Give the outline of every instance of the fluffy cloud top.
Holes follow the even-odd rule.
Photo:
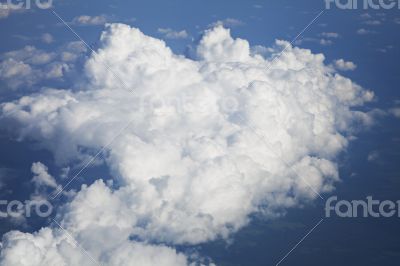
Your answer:
[[[163,41],[145,35],[137,29],[121,24],[109,24],[101,36],[101,47],[86,61],[85,74],[87,81],[78,91],[49,89],[1,105],[4,124],[19,137],[33,140],[53,152],[60,165],[95,154],[101,147],[106,147],[105,162],[121,186],[112,189],[101,180],[82,188],[57,216],[61,224],[96,260],[105,265],[183,265],[190,261],[171,247],[145,243],[182,244],[198,244],[221,237],[226,238],[248,223],[251,214],[258,213],[271,217],[299,204],[314,199],[320,193],[331,191],[338,178],[335,156],[345,149],[356,125],[370,119],[369,115],[354,109],[373,99],[373,95],[324,64],[324,56],[307,50],[293,47],[281,40],[263,56],[252,53],[248,41],[241,39],[232,39],[229,31],[221,26],[206,31],[197,48],[197,61],[173,54]],[[35,234],[11,232],[4,237],[0,263],[6,265],[87,265],[81,251],[66,239],[65,234],[54,228],[47,228]],[[34,259],[24,260],[23,254],[35,254]],[[272,60],[286,46],[288,47],[278,60]]]

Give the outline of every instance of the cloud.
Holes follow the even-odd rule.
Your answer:
[[[25,265],[34,266],[42,266],[65,265],[71,266],[86,265],[97,265],[99,264],[94,257],[102,255],[101,265],[131,265],[133,261],[135,265],[148,266],[158,265],[163,266],[181,266],[188,265],[185,256],[168,247],[164,246],[147,245],[142,243],[124,242],[120,243],[111,249],[102,250],[102,254],[95,250],[95,245],[100,241],[107,242],[112,239],[111,234],[107,239],[105,235],[98,236],[98,239],[91,239],[93,246],[83,250],[79,247],[76,239],[71,236],[68,232],[58,229],[43,228],[37,233],[31,234],[13,231],[5,235],[3,239],[2,256],[0,257],[2,265],[13,266]]]
[[[211,27],[221,26],[228,27],[233,27],[242,26],[246,24],[240,20],[233,18],[227,18],[223,20],[219,20],[215,22],[208,26]]]
[[[0,3],[0,19],[4,19],[10,16],[11,14],[16,13],[22,13],[26,11],[27,9],[20,7],[16,6],[18,5],[10,6],[6,3]]]
[[[357,30],[357,34],[361,35],[365,35],[375,33],[377,32],[369,30],[362,28]]]
[[[0,67],[0,79],[6,82],[7,85],[12,89],[16,89],[25,86],[29,87],[35,84],[41,79],[56,78],[52,72],[58,66],[49,63],[55,58],[55,53],[47,53],[32,46],[27,46],[22,49],[8,52],[1,56]]]
[[[63,47],[61,47],[61,53],[60,59],[62,62],[69,63],[73,63],[80,57],[87,52],[87,48],[82,42],[78,41],[74,41],[69,43]],[[71,69],[74,66],[70,64],[69,65]]]
[[[395,108],[391,108],[389,111],[389,113],[396,117],[396,118],[400,118],[400,107],[393,107]]]
[[[334,63],[335,68],[342,71],[348,71],[355,70],[357,66],[353,62],[349,61],[345,61],[342,59],[338,59],[340,60],[335,60]]]
[[[374,15],[380,18],[376,19],[374,19],[374,17],[370,14],[368,13],[364,13],[360,15],[360,16],[363,21],[362,23],[367,25],[376,26],[380,25],[387,19],[385,18],[386,14],[384,13],[378,13]]]
[[[51,80],[62,80],[66,74],[71,72],[74,67],[73,62],[87,50],[81,42],[72,42],[61,48],[59,53],[44,51],[33,46],[26,46],[21,49],[8,52],[0,56],[0,80],[4,81],[8,88],[13,90],[23,88],[29,88],[37,84],[42,81]]]
[[[44,43],[49,44],[53,43],[54,41],[54,37],[49,33],[45,33],[38,37],[30,37],[23,35],[16,34],[11,37],[16,38],[25,42],[36,40],[38,40]]]
[[[324,46],[328,46],[333,44],[332,40],[322,38],[322,39],[317,38],[305,37],[304,38],[296,40],[295,44],[298,45],[300,45],[305,42],[310,42],[317,43]]]
[[[29,64],[34,65],[41,65],[46,64],[53,60],[55,56],[55,53],[48,53],[41,50],[37,49],[33,46],[25,46],[23,49],[11,51],[4,54],[1,58],[7,58],[7,59],[11,58],[18,61],[23,61]]]
[[[377,161],[380,157],[380,153],[377,151],[373,151],[369,153],[367,159],[369,162],[373,162]]]
[[[263,6],[259,4],[255,4],[254,3],[253,8],[259,9],[263,8]]]
[[[52,35],[48,33],[44,33],[43,35],[42,33],[41,39],[44,43],[49,44],[55,41],[54,40],[54,39]]]
[[[325,32],[321,33],[321,36],[328,38],[338,38],[341,36],[337,33],[333,32]]]
[[[394,46],[392,45],[387,45],[382,48],[378,48],[377,51],[384,53],[386,53],[390,50],[394,48]]]
[[[6,82],[10,88],[14,89],[19,87],[23,85],[27,85],[29,86],[33,85],[36,81],[34,74],[33,76],[33,71],[30,65],[15,60],[11,58],[4,60],[0,63],[0,79]]]
[[[368,13],[364,13],[359,16],[363,19],[372,19],[372,16]]]
[[[57,188],[57,183],[55,179],[48,173],[48,169],[45,165],[40,162],[36,162],[32,164],[31,169],[31,170],[34,175],[33,179],[32,177],[32,182],[34,183],[36,188],[45,187]]]
[[[165,38],[170,39],[185,39],[188,37],[188,33],[184,30],[180,31],[175,31],[169,28],[160,28],[159,27],[158,32],[163,34]]]
[[[328,46],[332,44],[333,42],[330,40],[324,39],[320,39],[319,42],[321,45]]]
[[[383,24],[382,23],[382,22],[378,20],[368,20],[364,22],[364,24],[368,25],[372,25],[374,26]]]
[[[107,24],[107,19],[105,15],[94,16],[84,15],[80,15],[82,16],[75,17],[72,21],[72,23],[76,25],[89,26],[104,25],[106,22]]]
[[[3,8],[3,4],[0,4],[0,19],[3,19],[8,17],[10,13],[10,9],[6,8]]]
[[[29,139],[38,143],[53,153],[60,168],[94,154],[105,146],[104,161],[112,176],[116,177],[118,186],[109,186],[99,177],[92,185],[84,185],[74,198],[62,207],[57,216],[60,223],[94,259],[105,265],[128,265],[134,262],[140,265],[186,265],[191,262],[188,255],[176,252],[174,246],[180,244],[197,244],[221,238],[226,239],[249,223],[251,215],[256,213],[271,218],[317,197],[313,190],[322,193],[332,191],[339,178],[335,159],[339,153],[345,150],[356,129],[372,119],[369,114],[357,109],[373,99],[373,93],[364,89],[325,64],[323,55],[295,47],[284,41],[277,41],[273,47],[262,49],[270,54],[256,54],[246,39],[232,38],[229,31],[220,26],[206,31],[196,50],[196,60],[176,55],[162,41],[145,35],[137,29],[121,24],[110,24],[102,34],[100,48],[85,63],[85,83],[73,90],[63,89],[48,89],[1,105],[2,121],[0,125],[21,139]],[[3,237],[0,265],[89,265],[89,258],[54,225],[31,235],[13,231]],[[273,59],[286,47],[285,51],[277,61]]]

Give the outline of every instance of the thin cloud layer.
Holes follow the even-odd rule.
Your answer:
[[[184,39],[188,38],[188,32],[187,34],[186,30],[176,31],[169,28],[159,28],[157,31],[162,34],[163,34],[165,38],[170,39]]]
[[[119,188],[110,187],[101,178],[89,186],[84,185],[74,198],[61,209],[57,217],[61,225],[94,259],[104,265],[131,265],[132,261],[139,265],[188,265],[191,261],[187,255],[175,252],[173,246],[177,244],[199,244],[219,238],[227,238],[248,223],[251,214],[259,213],[271,218],[290,208],[317,198],[317,193],[330,192],[339,179],[335,157],[345,149],[356,128],[372,120],[369,115],[355,109],[373,99],[373,93],[362,88],[324,64],[324,55],[291,46],[286,41],[279,41],[263,55],[254,53],[246,40],[231,38],[230,31],[220,26],[206,31],[197,48],[197,60],[192,60],[172,53],[163,41],[145,35],[137,29],[121,24],[109,24],[101,36],[101,47],[87,61],[85,67],[86,83],[78,90],[49,89],[1,105],[3,124],[20,138],[34,140],[53,153],[59,165],[64,166],[78,158],[85,159],[106,146],[105,162],[113,176],[118,178]],[[0,263],[6,265],[88,265],[90,259],[64,232],[55,225],[33,234],[10,232],[4,236]],[[32,254],[33,259],[28,260],[20,254]],[[275,59],[286,46],[285,52],[276,61]]]
[[[222,26],[227,27],[233,27],[242,26],[246,24],[242,21],[234,18],[227,18],[223,20],[219,20],[210,24],[210,27]]]
[[[107,19],[105,15],[94,16],[84,15],[80,15],[82,16],[75,17],[72,21],[72,23],[78,25],[87,26],[104,25],[106,22],[107,24]]]

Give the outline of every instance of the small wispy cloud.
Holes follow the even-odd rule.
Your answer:
[[[173,30],[170,28],[158,28],[158,32],[164,35],[165,38],[170,39],[185,39],[189,36],[186,30],[177,31]]]
[[[216,26],[221,25],[225,27],[233,27],[242,26],[246,24],[242,21],[238,19],[232,18],[227,18],[223,20],[219,20],[209,25],[212,27]]]
[[[364,13],[359,16],[363,19],[370,19],[373,17],[368,13]]]
[[[363,28],[361,28],[357,30],[357,34],[360,35],[366,35],[376,33],[375,31],[370,30]]]
[[[364,24],[369,25],[375,26],[383,24],[382,23],[382,22],[378,20],[368,20],[364,22]]]
[[[371,151],[368,155],[367,159],[369,162],[373,162],[377,161],[380,157],[380,153],[377,151]]]
[[[301,39],[296,41],[295,43],[298,44],[298,45],[303,43],[304,42],[310,42],[317,43],[323,46],[328,46],[333,44],[333,40],[331,39],[336,39],[340,37],[339,33],[333,32],[323,32],[319,34],[319,37],[305,37]]]
[[[104,25],[106,22],[107,24],[107,19],[105,15],[94,16],[84,15],[80,15],[82,16],[75,17],[72,21],[73,24],[78,25],[87,26]]]
[[[317,43],[324,46],[328,46],[333,44],[333,42],[331,40],[323,38],[314,38],[306,37],[301,39],[300,39],[295,42],[296,45],[299,45],[305,42],[310,42]]]
[[[396,117],[396,118],[400,118],[400,107],[394,107],[396,108],[391,108],[389,111],[389,113]]]
[[[394,46],[392,45],[387,45],[382,48],[379,48],[376,50],[382,53],[386,53],[390,50],[394,48]]]
[[[338,33],[334,32],[324,32],[320,34],[322,35],[321,36],[325,37],[326,38],[339,38],[340,36]]]
[[[324,39],[320,39],[319,42],[321,45],[326,46],[332,45],[334,43],[330,40]]]
[[[41,38],[42,42],[47,43],[45,44],[49,44],[53,42],[54,42],[54,40],[53,36],[49,33],[46,33],[42,34]]]

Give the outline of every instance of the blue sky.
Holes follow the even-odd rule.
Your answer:
[[[284,258],[280,265],[398,265],[400,255],[398,235],[399,218],[326,218],[324,211],[325,201],[331,194],[347,200],[365,199],[368,195],[381,200],[400,200],[399,166],[400,130],[399,124],[400,112],[399,74],[400,44],[400,10],[396,8],[388,10],[359,9],[345,10],[336,8],[326,9],[324,1],[309,0],[293,1],[286,0],[256,1],[121,1],[54,1],[52,9],[39,9],[19,10],[0,17],[1,42],[0,51],[0,96],[2,107],[25,96],[38,95],[38,99],[47,97],[46,88],[55,88],[73,94],[92,87],[97,89],[108,82],[101,79],[107,74],[96,69],[100,63],[93,61],[93,53],[82,44],[78,49],[80,39],[54,15],[53,10],[95,51],[110,48],[100,37],[107,23],[122,23],[138,29],[146,35],[163,40],[173,53],[194,61],[198,60],[197,47],[208,29],[220,24],[229,29],[232,37],[244,39],[252,46],[275,47],[275,40],[286,40],[296,47],[310,50],[314,54],[324,54],[324,64],[330,69],[322,76],[329,76],[334,71],[375,94],[374,100],[350,107],[372,117],[374,122],[366,127],[350,124],[356,130],[344,135],[350,143],[338,153],[320,150],[308,151],[309,156],[317,156],[336,162],[341,181],[334,183],[335,191],[318,190],[324,198],[312,196],[291,206],[279,207],[276,215],[264,215],[257,211],[248,211],[248,221],[235,228],[237,220],[225,226],[232,233],[227,237],[218,236],[204,241],[180,241],[180,235],[164,234],[157,231],[129,236],[131,240],[156,245],[166,245],[194,261],[219,265],[275,265]],[[2,114],[0,137],[0,194],[3,200],[26,200],[42,189],[32,179],[32,163],[41,161],[57,184],[66,184],[68,179],[62,177],[69,165],[74,173],[79,173],[69,189],[74,191],[52,201],[55,207],[54,213],[48,218],[32,217],[23,222],[0,217],[0,233],[3,235],[11,230],[33,233],[43,227],[55,227],[53,220],[65,216],[64,204],[73,209],[69,203],[84,184],[92,185],[100,176],[113,192],[130,183],[129,175],[117,167],[125,162],[106,148],[102,159],[94,160],[93,165],[78,172],[99,146],[104,148],[103,140],[99,141],[95,133],[81,141],[74,142],[76,135],[68,133],[69,126],[49,125],[49,134],[31,129],[49,121],[36,117],[29,123],[19,116],[10,120]],[[27,46],[51,55],[45,64],[28,63],[35,68],[32,76],[7,77],[6,72],[11,69],[4,62],[11,59],[27,63],[31,59],[18,58]],[[53,75],[60,57],[77,55],[75,60],[63,60],[61,77],[44,78],[46,74]],[[82,239],[84,248],[93,248],[83,234],[73,232],[74,237]],[[68,157],[70,140],[77,148],[79,157]],[[158,164],[150,160],[141,162],[144,169],[153,162],[152,168],[164,169],[164,163]],[[303,241],[299,242],[323,217],[323,222]],[[149,223],[147,215],[134,222],[140,225]],[[163,186],[163,175],[154,182]],[[112,51],[110,58],[119,56],[117,51]],[[319,69],[315,69],[315,79],[319,78]],[[73,96],[83,102],[88,98]],[[294,187],[287,194],[297,193]],[[97,108],[95,103],[89,106],[92,110]],[[314,77],[306,76],[311,83]],[[45,109],[52,109],[51,102]],[[13,265],[10,260],[2,263]],[[346,129],[337,129],[338,134]],[[114,265],[109,261],[103,265]],[[163,81],[156,84],[163,86]]]

